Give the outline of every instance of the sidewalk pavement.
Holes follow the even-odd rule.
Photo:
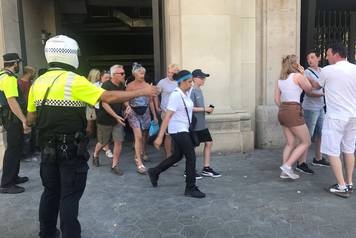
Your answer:
[[[179,238],[183,237],[196,238],[228,238],[233,237],[250,238],[254,237],[269,238],[356,238],[356,193],[348,199],[339,198],[324,191],[324,188],[335,182],[330,168],[313,167],[316,175],[302,175],[298,181],[287,181],[279,179],[281,158],[281,150],[256,150],[252,153],[240,154],[215,154],[212,159],[212,167],[222,174],[221,178],[204,178],[196,183],[207,196],[204,200],[184,197],[184,179],[183,175],[185,164],[183,159],[177,167],[172,167],[160,176],[158,188],[152,187],[147,176],[138,175],[135,170],[131,145],[124,145],[121,164],[124,175],[120,177],[110,173],[110,159],[101,154],[101,168],[90,168],[86,190],[80,204],[80,217],[83,238]],[[23,238],[38,237],[38,205],[42,189],[39,174],[39,162],[22,162],[21,167],[21,175],[30,176],[30,182],[24,185],[26,192],[20,195],[0,195],[0,236],[10,238]],[[145,163],[148,168],[156,165],[163,157],[163,152],[157,152],[150,148],[150,162]],[[197,167],[200,171],[202,167],[202,159],[198,158]]]

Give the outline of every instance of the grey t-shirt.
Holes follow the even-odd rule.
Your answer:
[[[191,92],[190,97],[194,104],[194,107],[205,107],[203,94],[201,89],[196,87],[191,88]],[[196,131],[202,130],[207,128],[205,117],[205,112],[194,112],[194,116],[195,116],[197,120],[196,125],[194,129]]]
[[[320,111],[324,106],[324,98],[323,96],[319,97],[310,97],[305,94],[302,105],[304,110]],[[304,74],[305,76],[310,78],[314,81],[319,83],[319,79],[320,71],[317,71],[309,68],[305,70]],[[313,89],[311,92],[320,94],[323,93],[323,89],[321,88],[319,89]],[[309,71],[312,70],[313,70],[313,72]],[[317,75],[318,77],[315,76]]]
[[[177,86],[177,82],[175,81],[173,81],[167,78],[163,78],[165,79],[161,79],[157,85],[161,90],[161,102],[160,106],[162,111],[166,112],[167,111],[167,107],[170,94],[172,93]]]

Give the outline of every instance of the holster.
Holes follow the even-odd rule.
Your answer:
[[[89,141],[90,141],[89,138],[85,133],[81,132],[76,132],[74,136],[76,145],[77,147],[77,156],[86,160],[89,160],[90,156],[90,155],[88,151]]]
[[[41,158],[43,161],[47,161],[52,162],[52,163],[56,161],[56,144],[54,140],[55,139],[50,139],[52,140],[47,141],[42,148]]]

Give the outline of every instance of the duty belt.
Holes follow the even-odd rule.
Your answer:
[[[79,132],[78,132],[74,134],[56,134],[52,135],[44,136],[44,138],[46,141],[50,141],[60,143],[67,144],[76,143],[80,143],[85,137],[85,133]]]

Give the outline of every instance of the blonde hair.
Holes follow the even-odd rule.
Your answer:
[[[30,77],[34,77],[36,75],[36,71],[34,67],[30,66],[25,66],[24,69],[23,74],[28,74],[32,76]]]
[[[94,69],[91,69],[88,75],[88,80],[93,83],[94,83],[100,80],[100,71],[98,69],[92,68]]]
[[[297,71],[293,66],[293,64],[298,63],[298,57],[294,54],[290,54],[292,55],[288,55],[282,58],[282,63],[281,65],[282,67],[280,75],[280,79],[283,80],[287,79],[289,74],[294,73],[298,72]]]
[[[172,69],[177,72],[178,71],[180,71],[180,68],[178,64],[172,63],[173,64],[169,64],[167,68],[168,69]]]

